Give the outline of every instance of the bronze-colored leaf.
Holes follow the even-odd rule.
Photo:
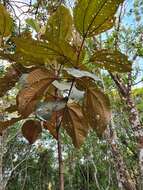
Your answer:
[[[48,71],[43,69],[36,69],[34,70],[30,73],[29,74],[27,78],[27,82],[30,86],[31,85],[35,83],[40,81],[41,80],[47,79],[51,79],[51,77],[55,79],[54,75],[55,74],[50,72],[52,71]]]
[[[17,96],[17,104],[19,113],[24,117],[26,117],[34,111],[36,107],[37,100],[42,96],[44,92],[47,88],[53,81],[53,79],[49,79],[51,80],[43,80],[36,83],[35,83],[29,87],[27,87],[21,90]]]
[[[110,104],[108,96],[104,94],[101,90],[96,87],[90,87],[88,88],[87,88],[84,100],[83,111],[86,118],[91,127],[95,130],[98,136],[101,136],[106,128],[108,123],[110,122],[111,116],[111,111]]]
[[[88,129],[89,129],[88,125],[85,120],[82,111],[81,107],[77,104],[75,103],[72,103],[68,104],[64,114],[63,122],[63,126],[65,130],[66,130],[68,134],[72,139],[72,141],[75,147],[78,148],[82,145],[88,133]]]
[[[33,144],[38,138],[42,131],[41,123],[38,121],[32,120],[28,120],[23,124],[22,129],[22,133],[24,137],[28,140],[30,144]]]
[[[91,60],[90,61],[95,64],[95,66],[99,67],[100,68],[105,69],[111,72],[121,72],[119,73],[130,72],[132,68],[132,66],[131,61],[129,61],[127,56],[122,53],[118,51],[110,50],[106,49],[102,49],[102,50],[95,51],[95,52],[91,58]]]
[[[21,74],[14,66],[10,66],[7,70],[5,74],[1,79],[0,77],[0,97],[4,96],[6,92],[15,86],[16,82],[18,82],[19,78],[20,78]]]
[[[13,118],[9,120],[4,121],[0,121],[0,135],[1,135],[3,131],[7,129],[9,126],[14,125],[14,124],[22,119],[22,117],[17,117],[19,118]]]
[[[58,136],[56,126],[57,121],[56,116],[56,115],[57,114],[53,113],[51,118],[50,121],[44,122],[43,126],[44,126],[45,129],[49,130],[50,134],[57,140]]]
[[[33,71],[27,76],[27,82],[28,86],[22,89],[17,96],[17,104],[19,113],[24,117],[26,117],[30,114],[36,109],[36,105],[38,100],[43,94],[47,89],[48,86],[55,80],[54,73],[53,74],[46,71],[44,71],[41,69],[37,69]]]

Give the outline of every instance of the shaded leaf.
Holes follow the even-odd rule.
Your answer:
[[[115,71],[123,73],[121,72],[130,72],[132,68],[132,66],[131,61],[129,61],[127,56],[118,51],[114,51],[113,49],[113,51],[106,49],[102,49],[104,50],[99,50],[95,52],[91,58],[91,60],[90,61],[96,65],[96,66],[107,70],[113,72]]]
[[[5,109],[5,111],[11,113],[17,111],[17,105],[11,105]]]
[[[46,34],[45,32],[46,38],[50,41],[56,41],[67,40],[71,37],[72,29],[72,17],[70,13],[69,9],[62,5],[60,6],[59,6],[54,14],[51,15],[49,19],[47,25],[46,30]]]
[[[40,26],[38,22],[36,22],[38,21],[32,18],[29,18],[27,19],[26,20],[27,25],[28,25],[38,33],[40,30]]]
[[[123,1],[124,0],[78,0],[77,4],[74,10],[74,20],[75,26],[79,33],[84,37],[90,37],[99,34],[108,30],[112,28],[114,24],[115,19],[114,16],[119,6]]]
[[[28,120],[23,124],[22,128],[22,132],[23,136],[27,139],[30,144],[33,144],[38,138],[42,131],[41,123],[38,121],[32,120]]]
[[[22,117],[17,117],[19,118],[13,118],[9,120],[5,121],[0,121],[0,136],[4,130],[5,130],[10,126],[14,125],[14,124],[22,119]]]
[[[67,131],[68,135],[72,138],[72,141],[75,147],[78,148],[82,145],[88,133],[88,129],[89,129],[87,124],[84,118],[81,107],[78,104],[74,103],[70,103],[72,104],[68,104],[64,114],[63,123],[63,128]]]
[[[57,141],[58,137],[56,126],[57,121],[56,116],[56,114],[52,114],[52,116],[50,120],[51,121],[44,122],[43,125],[45,129],[49,130],[50,133]]]
[[[4,96],[8,90],[9,90],[15,86],[16,82],[18,82],[18,81],[22,74],[21,73],[18,69],[18,68],[13,65],[11,66],[7,69],[7,70],[5,74],[1,79],[0,77],[0,97]]]
[[[12,19],[10,15],[2,4],[0,4],[0,36],[6,37],[10,35],[12,31],[13,27],[13,23]]]
[[[90,125],[96,132],[98,136],[101,136],[106,128],[108,123],[110,122],[111,116],[111,111],[110,104],[108,96],[104,94],[101,90],[96,87],[90,87],[88,88],[87,88],[84,100],[83,109],[84,115],[85,115],[87,120]]]

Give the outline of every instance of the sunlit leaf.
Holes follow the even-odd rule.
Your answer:
[[[111,111],[110,104],[108,96],[104,94],[101,90],[96,87],[87,88],[84,100],[83,111],[86,118],[90,125],[96,132],[98,136],[101,136],[105,130],[110,121],[111,117]]]
[[[117,72],[130,72],[132,68],[132,66],[131,61],[129,61],[127,56],[118,51],[110,50],[106,49],[102,49],[102,50],[95,51],[95,52],[91,58],[91,60],[90,61],[95,64],[95,66],[99,67],[103,69],[105,69],[112,72],[116,71]]]
[[[124,0],[78,0],[78,1],[74,10],[74,21],[76,28],[83,37],[90,37],[99,34],[108,30],[112,28],[114,24],[115,18],[114,16],[119,6],[123,1]]]
[[[80,147],[83,143],[88,133],[88,129],[89,129],[87,124],[84,118],[81,107],[78,104],[74,103],[70,103],[72,104],[68,104],[64,115],[63,122],[63,126],[65,130],[66,130],[68,134],[72,139],[72,141],[74,145],[76,148],[80,148]]]
[[[71,37],[72,29],[72,17],[70,13],[69,9],[62,5],[60,6],[59,6],[55,13],[51,15],[48,21],[46,29],[46,34],[45,32],[46,38],[50,41],[56,41],[67,40]]]
[[[38,21],[32,18],[29,18],[27,19],[26,20],[27,25],[28,25],[38,33],[40,30],[40,26],[38,22],[36,22]]]
[[[68,63],[70,65],[75,65],[77,62],[77,56],[75,51],[67,42],[61,41],[60,43],[56,42],[52,43],[46,43],[38,41],[31,39],[27,39],[20,37],[22,38],[15,38],[14,41],[16,45],[16,55],[21,56],[21,59],[26,60],[25,63],[26,65],[30,65],[31,62],[31,66],[34,63],[49,63],[49,65],[52,61],[53,60],[57,59],[62,58],[64,63]],[[80,62],[81,60],[83,58],[80,58]],[[24,60],[23,63],[24,65]]]
[[[2,4],[0,4],[0,36],[6,37],[10,35],[12,31],[13,27],[13,23],[12,19],[10,15]]]
[[[39,121],[33,120],[28,120],[23,124],[22,128],[22,132],[23,136],[27,139],[30,144],[33,144],[38,138],[42,131],[41,123]]]

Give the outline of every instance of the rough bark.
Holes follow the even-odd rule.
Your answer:
[[[127,190],[136,190],[136,186],[134,182],[131,178],[125,163],[122,155],[118,146],[118,140],[117,136],[116,131],[117,130],[113,129],[113,125],[110,125],[110,130],[108,130],[107,135],[108,142],[110,145],[113,158],[116,171],[117,178],[118,182],[118,188],[122,190],[122,189]]]
[[[112,75],[114,74],[110,73],[111,77],[114,81],[117,87],[122,100],[125,103],[126,107],[127,112],[128,110],[129,117],[129,121],[134,133],[135,138],[136,136],[137,142],[137,148],[139,156],[138,157],[139,161],[140,175],[140,189],[142,190],[143,188],[143,127],[140,121],[139,114],[139,113],[136,107],[133,99],[131,94],[132,82],[132,76],[130,72],[128,76],[128,81],[127,85],[125,85],[121,78],[117,75]]]

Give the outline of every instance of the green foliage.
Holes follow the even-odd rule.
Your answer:
[[[10,15],[2,4],[0,4],[0,36],[5,37],[9,36],[11,33],[13,29],[13,23],[12,19]]]
[[[40,27],[38,21],[34,19],[30,18],[26,19],[27,26],[28,25],[38,33],[40,31]]]
[[[72,17],[70,13],[69,9],[62,5],[60,6],[59,6],[55,13],[48,19],[48,23],[47,23],[45,35],[48,40],[53,42],[57,42],[62,41],[69,40],[72,34]]]
[[[90,37],[99,34],[108,30],[112,28],[115,20],[114,15],[116,12],[118,7],[122,2],[123,4],[123,0],[113,0],[109,1],[103,0],[79,0],[74,10],[74,20],[76,28],[83,37]]]
[[[28,32],[23,32],[20,37],[12,38],[16,48],[15,54],[10,56],[14,61],[22,63],[25,66],[33,66],[38,68],[29,73],[25,80],[25,85],[19,92],[16,98],[17,102],[17,109],[22,118],[26,119],[32,114],[36,115],[40,122],[45,121],[45,128],[49,130],[54,137],[57,137],[57,133],[55,129],[57,128],[56,120],[57,116],[59,120],[63,121],[63,126],[71,137],[74,145],[79,148],[83,143],[86,136],[87,136],[89,127],[95,129],[98,135],[101,136],[110,121],[111,115],[110,105],[108,96],[97,87],[98,83],[102,81],[93,73],[88,71],[88,64],[94,64],[99,68],[104,68],[111,72],[127,72],[131,71],[131,64],[127,57],[118,51],[112,51],[107,49],[95,50],[93,56],[88,55],[87,63],[85,65],[85,55],[87,55],[86,49],[85,38],[94,36],[108,30],[113,27],[115,19],[114,16],[120,4],[123,3],[123,0],[109,1],[92,0],[92,1],[79,0],[73,10],[73,17],[69,9],[63,5],[57,7],[56,11],[48,17],[46,27],[45,33],[40,34],[40,24],[35,20],[30,18],[26,19],[26,23],[32,27],[38,34],[38,39],[33,39],[31,34]],[[29,128],[30,142],[35,142],[34,132]],[[75,42],[75,36],[78,30],[79,34],[78,35],[78,42]],[[83,113],[88,115],[85,120],[83,116]],[[42,102],[42,106],[38,107],[39,102]],[[69,124],[70,129],[66,128]],[[64,100],[64,106],[61,102]],[[27,129],[26,127],[26,134],[28,134]],[[73,104],[69,104],[71,100]],[[2,54],[3,57],[6,54]],[[93,43],[91,38],[91,43]]]

